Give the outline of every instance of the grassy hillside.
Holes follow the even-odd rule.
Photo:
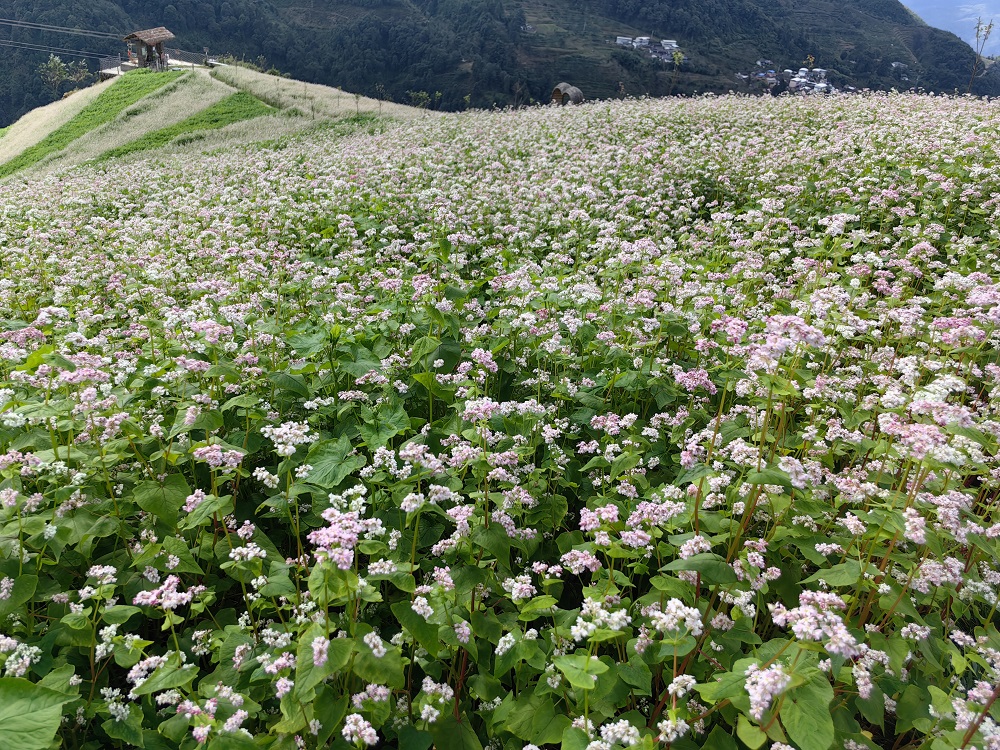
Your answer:
[[[104,160],[164,147],[176,139],[202,131],[219,129],[244,120],[248,120],[274,113],[274,109],[251,95],[243,92],[238,92],[173,125],[150,132],[122,146],[106,151],[101,155],[100,160]]]
[[[0,142],[0,179],[29,171],[37,174],[154,150],[215,149],[245,143],[271,141],[312,129],[329,129],[342,134],[381,127],[391,121],[438,114],[411,107],[371,99],[316,84],[308,84],[239,67],[223,67],[157,74],[145,72],[131,73],[32,112],[7,129],[8,133]]]
[[[31,111],[8,127],[6,136],[0,140],[0,164],[7,162],[20,154],[26,149],[37,144],[74,118],[107,88],[112,83],[106,82],[80,90],[65,98]]]
[[[184,74],[177,72],[154,73],[146,71],[135,71],[123,76],[99,94],[95,100],[64,125],[36,144],[26,149],[14,158],[0,165],[0,179],[35,164],[50,154],[62,150],[75,140],[116,117],[121,112],[158,89],[174,81]]]
[[[186,73],[170,84],[161,88],[122,111],[117,117],[74,141],[70,147],[48,157],[32,169],[60,169],[98,158],[107,151],[122,147],[157,130],[171,127],[234,93],[232,88],[213,79],[204,70],[193,73]]]
[[[241,66],[224,66],[214,68],[211,73],[213,78],[232,87],[249,93],[276,108],[284,110],[294,110],[311,119],[336,119],[352,113],[357,114],[366,113],[405,119],[420,115],[426,115],[428,111],[406,105],[350,93],[340,89],[263,73]]]

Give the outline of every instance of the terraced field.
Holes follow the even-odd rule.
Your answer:
[[[141,71],[73,94],[70,98],[33,112],[11,127],[0,145],[0,179],[29,170],[36,174],[53,172],[89,162],[104,161],[148,150],[211,149],[242,142],[270,141],[319,127],[334,127],[338,132],[368,123],[373,118],[396,119],[428,114],[411,107],[354,96],[328,87],[297,82],[236,67],[220,67],[211,72],[201,69],[154,74]]]

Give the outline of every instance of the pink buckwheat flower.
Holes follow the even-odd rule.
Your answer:
[[[320,667],[324,665],[328,658],[328,652],[330,641],[326,638],[321,636],[316,638],[312,641],[311,646],[313,653],[313,663],[315,667]]]
[[[852,658],[860,654],[861,650],[855,638],[851,635],[838,612],[846,609],[846,604],[837,596],[831,593],[806,591],[800,594],[800,606],[789,610],[779,603],[773,603],[769,605],[773,621],[781,627],[789,627],[798,639],[809,641],[825,641],[827,652],[839,654],[847,658]]]
[[[761,721],[765,713],[775,698],[785,691],[791,682],[791,676],[787,675],[780,664],[775,664],[762,671],[758,665],[752,665],[747,669],[745,687],[750,698],[750,716],[757,721]]]
[[[347,742],[360,746],[371,746],[377,744],[378,740],[378,735],[372,725],[359,714],[355,713],[347,716],[342,731],[342,735]]]

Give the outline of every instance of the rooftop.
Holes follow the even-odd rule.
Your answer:
[[[139,41],[151,46],[156,44],[174,39],[176,36],[163,26],[135,32],[124,37],[124,41]]]

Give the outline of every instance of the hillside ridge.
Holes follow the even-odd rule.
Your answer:
[[[564,79],[581,88],[589,98],[756,90],[737,74],[750,72],[759,58],[772,61],[778,70],[812,64],[828,70],[831,84],[838,87],[966,92],[975,58],[972,48],[953,34],[927,25],[897,0],[515,0],[214,0],[197,4],[188,0],[105,0],[84,6],[53,0],[42,10],[27,0],[0,0],[0,18],[23,19],[115,33],[164,24],[176,34],[179,47],[251,61],[262,69],[275,68],[298,80],[335,86],[374,98],[450,110],[516,105],[549,100],[554,85]],[[5,77],[0,82],[0,128],[48,100],[35,69],[47,55],[22,49],[5,49]],[[614,42],[619,37],[652,37],[653,48],[663,39],[676,40],[684,60],[678,65],[669,54],[656,59],[644,49],[628,49]],[[66,45],[68,37],[0,26],[0,33],[22,43]],[[116,54],[125,50],[121,42],[74,37],[72,45],[95,54]],[[1000,76],[988,75],[974,81],[973,93],[1000,95]]]
[[[4,131],[0,131],[0,179],[47,172],[156,150],[209,149],[275,140],[313,129],[334,126],[347,130],[372,124],[384,127],[388,122],[433,114],[416,108],[373,100],[317,84],[310,84],[236,67],[222,66],[213,70],[201,69],[155,73],[136,71],[75,93],[61,100],[29,112]]]

